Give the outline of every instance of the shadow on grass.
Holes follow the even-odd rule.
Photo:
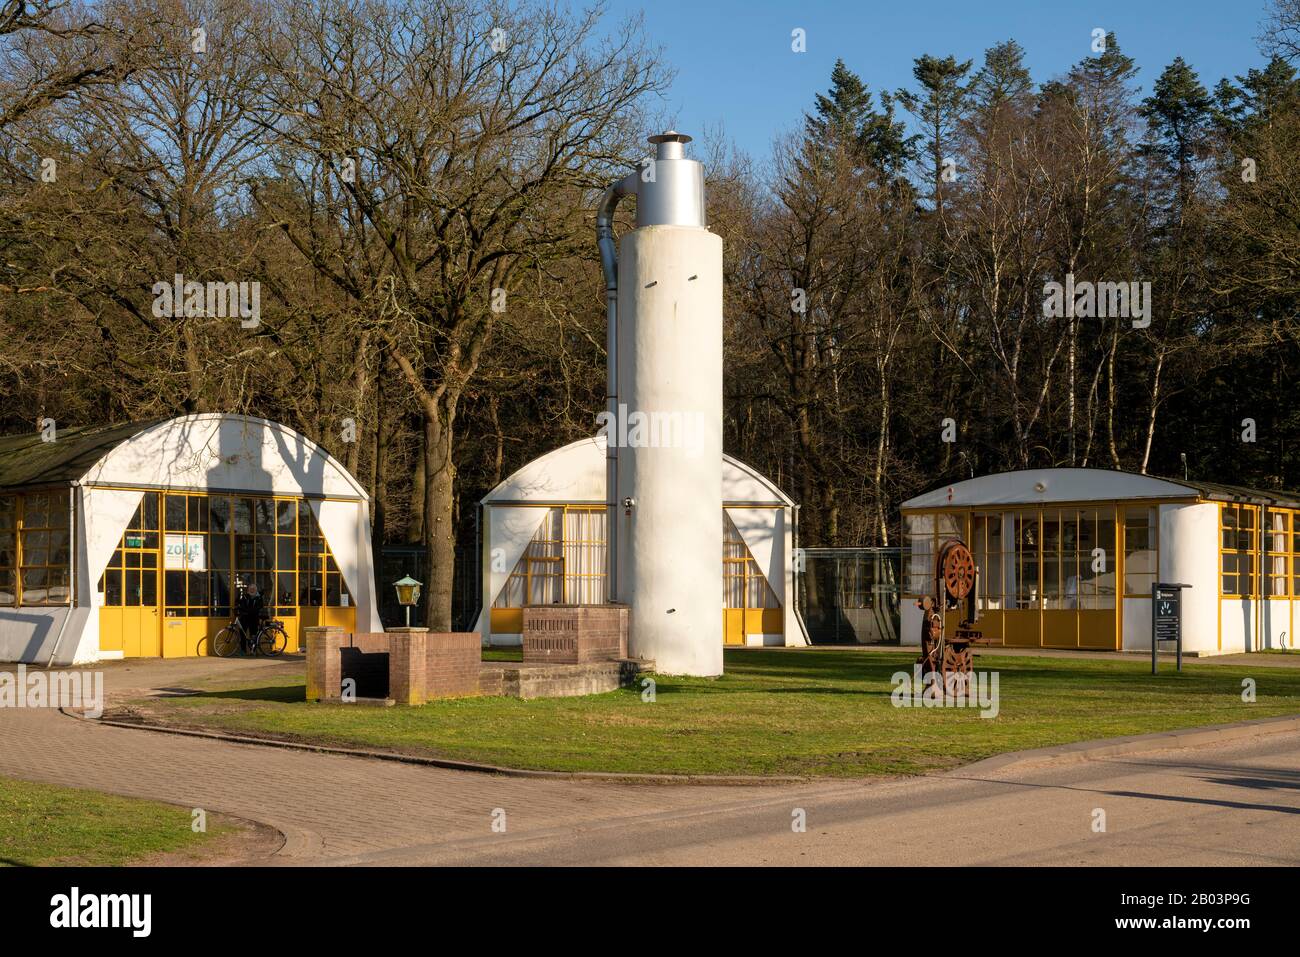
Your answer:
[[[174,700],[178,698],[199,699],[229,699],[283,703],[305,703],[305,690],[302,684],[284,686],[272,686],[208,691],[190,690],[183,690],[178,693],[166,695],[167,699]]]

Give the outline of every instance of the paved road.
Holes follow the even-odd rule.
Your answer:
[[[364,759],[243,745],[95,725],[49,711],[0,709],[0,775],[88,787],[239,815],[269,824],[287,835],[277,862],[304,864],[1143,864],[1147,865],[1294,864],[1300,862],[1300,739],[1285,733],[1243,742],[1057,767],[1005,769],[978,777],[960,772],[921,778],[760,787],[652,786],[493,776]],[[176,688],[219,667],[249,672],[282,665],[255,662],[145,663],[106,668],[110,690]],[[1093,832],[1094,810],[1105,811],[1105,833]],[[803,809],[806,831],[792,829],[796,809]],[[492,831],[504,811],[505,833]]]

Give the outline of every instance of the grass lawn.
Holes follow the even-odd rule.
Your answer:
[[[656,701],[644,703],[638,688],[585,697],[526,701],[495,697],[443,700],[415,708],[306,704],[302,679],[284,679],[132,704],[153,718],[190,726],[204,726],[346,745],[375,747],[518,767],[585,771],[776,774],[852,776],[914,773],[958,765],[1003,752],[1092,739],[1300,713],[1300,669],[1186,664],[1181,675],[1166,666],[1153,678],[1146,660],[1083,659],[980,656],[976,669],[999,673],[1000,715],[989,721],[973,710],[892,707],[892,673],[911,668],[914,654],[819,650],[728,651],[725,676],[718,679],[656,677]],[[1241,701],[1241,681],[1248,676],[1257,682],[1257,703]]]
[[[207,833],[193,833],[189,810],[158,803],[115,796],[92,791],[0,778],[0,866],[77,865],[113,866],[132,863],[155,854],[193,850],[229,829],[209,820]]]

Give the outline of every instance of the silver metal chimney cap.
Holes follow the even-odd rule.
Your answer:
[[[702,163],[685,158],[684,145],[693,138],[672,129],[648,138],[656,148],[654,159],[642,167],[637,181],[637,226],[670,225],[704,227],[706,223],[706,213]]]

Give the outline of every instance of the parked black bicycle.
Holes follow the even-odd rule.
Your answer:
[[[271,618],[262,624],[255,637],[251,637],[240,619],[236,617],[216,635],[213,641],[213,652],[220,657],[232,657],[238,654],[254,654],[272,657],[280,655],[287,647],[287,634],[282,623]]]

